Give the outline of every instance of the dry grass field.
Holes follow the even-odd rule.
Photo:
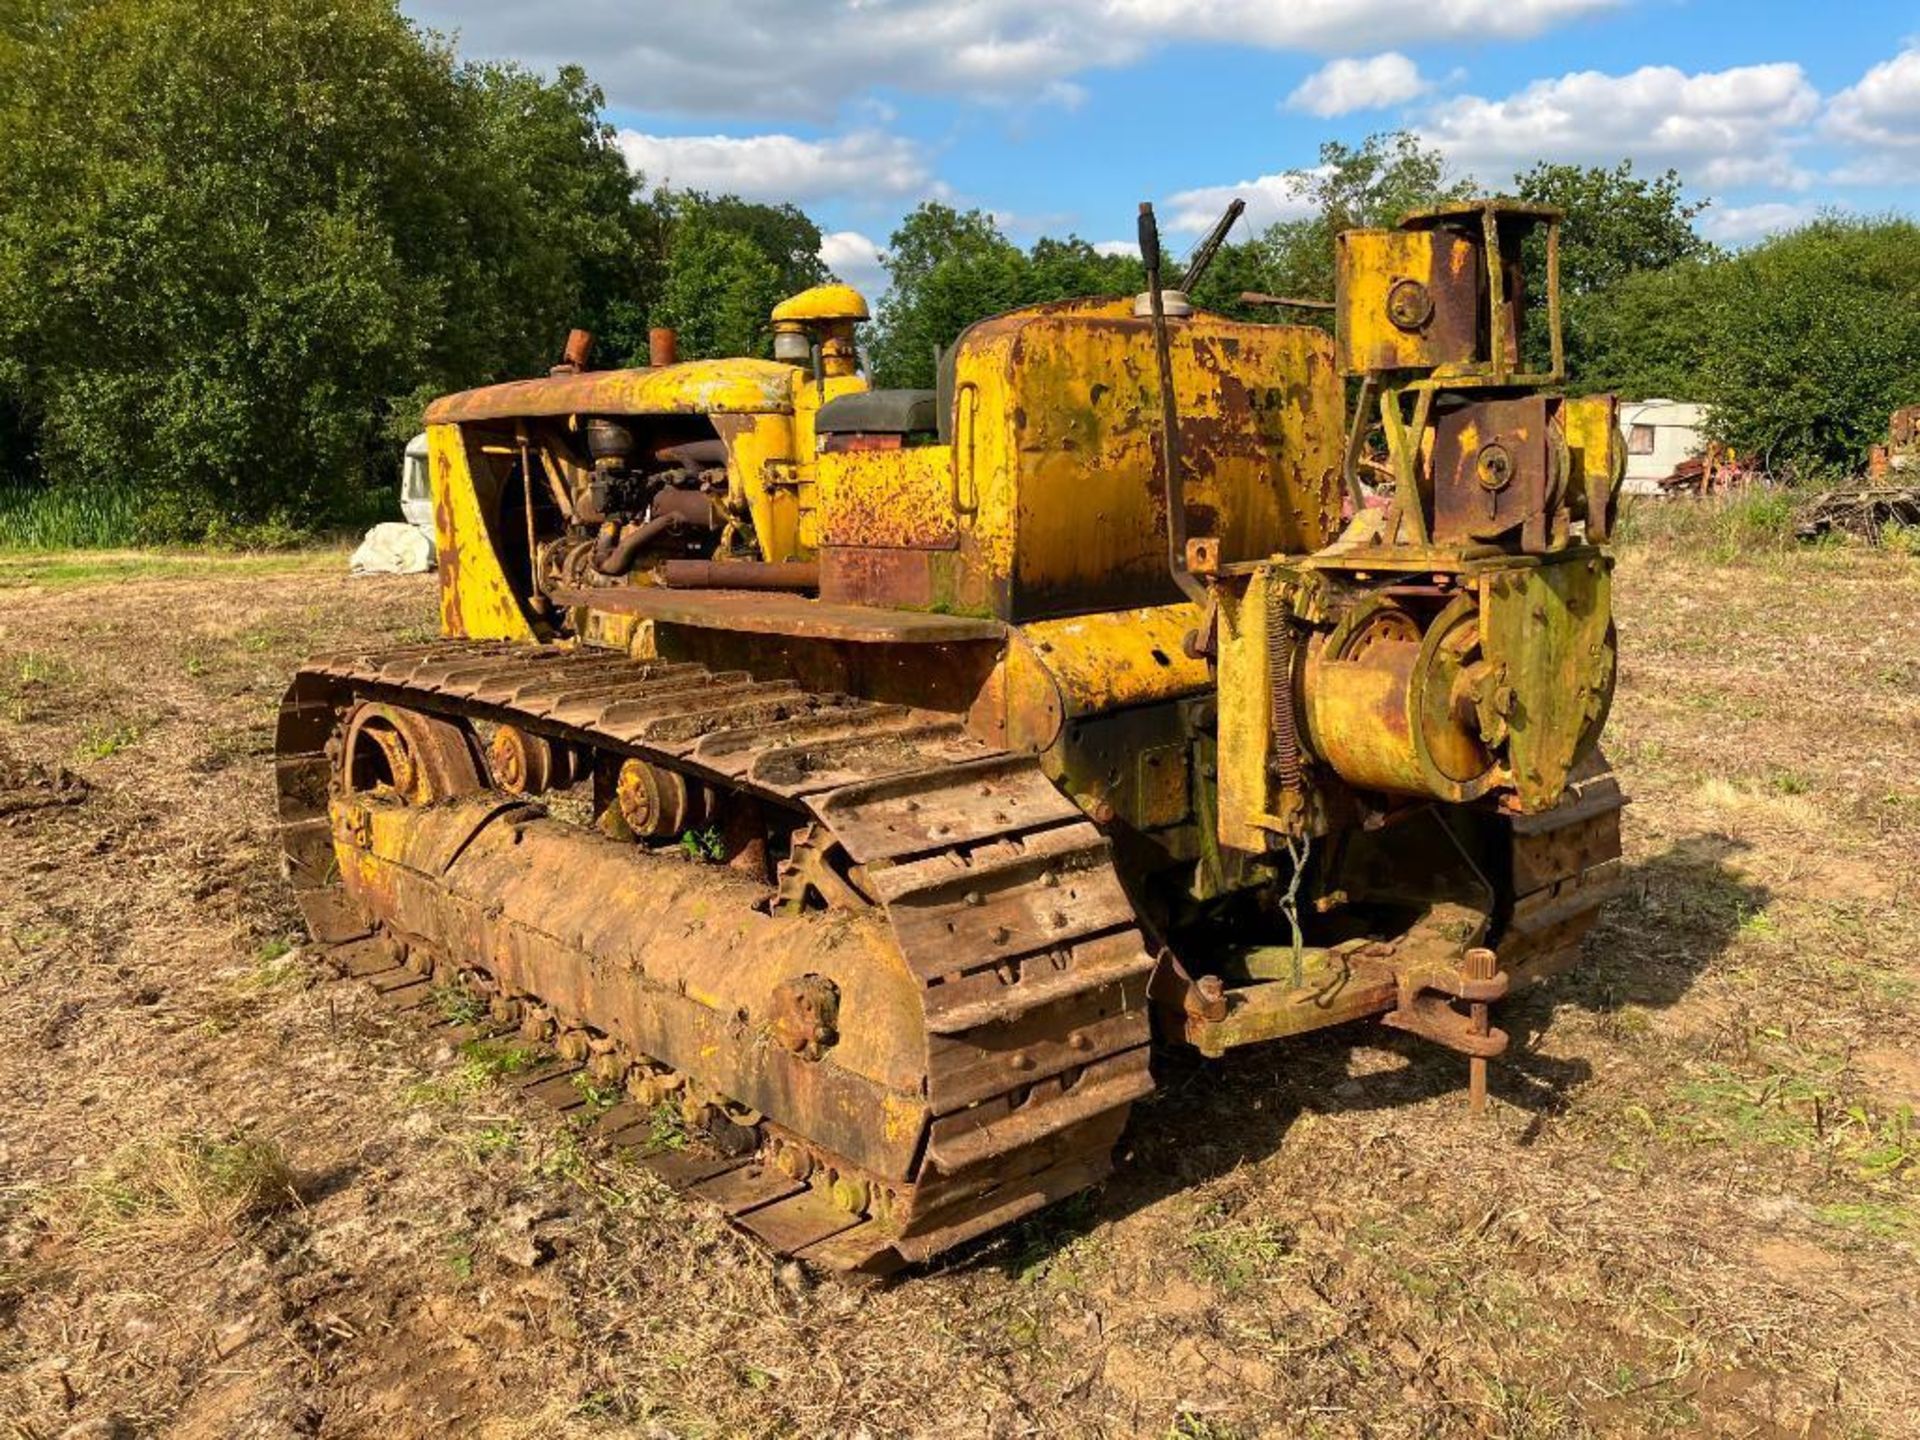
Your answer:
[[[640,1176],[590,1152],[567,1126],[310,961],[277,866],[271,826],[271,725],[286,675],[306,651],[429,634],[430,579],[348,580],[340,554],[237,560],[124,556],[0,560],[0,1440],[125,1436],[1183,1436],[1915,1436],[1920,1426],[1920,561],[1844,547],[1745,556],[1658,537],[1629,545],[1618,574],[1623,676],[1609,747],[1627,788],[1628,891],[1589,942],[1585,968],[1504,1011],[1516,1039],[1483,1122],[1466,1114],[1463,1061],[1363,1027],[1210,1065],[1170,1064],[1124,1140],[1120,1172],[1106,1188],[881,1291],[814,1282]]]

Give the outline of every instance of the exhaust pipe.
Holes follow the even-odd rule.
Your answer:
[[[575,328],[570,331],[560,362],[551,368],[550,373],[554,375],[563,375],[580,373],[588,368],[595,337],[589,330]]]
[[[722,589],[809,592],[819,589],[820,569],[817,562],[764,562],[742,561],[719,562],[675,559],[664,562],[659,578],[666,587],[680,589]]]

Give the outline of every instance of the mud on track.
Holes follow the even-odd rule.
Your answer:
[[[430,581],[345,579],[333,554],[248,566],[0,567],[0,1437],[102,1436],[943,1434],[1257,1435],[1912,1434],[1920,1321],[1920,1044],[1920,565],[1838,550],[1721,568],[1670,551],[1629,551],[1621,567],[1623,682],[1610,748],[1628,791],[1629,893],[1589,942],[1587,968],[1506,1012],[1517,1054],[1495,1070],[1490,1124],[1466,1116],[1459,1061],[1365,1028],[1162,1076],[1106,1188],[880,1293],[813,1284],[644,1176],[595,1159],[563,1122],[501,1082],[512,1058],[435,1042],[309,964],[275,860],[270,731],[287,672],[309,651],[424,638],[434,618]]]

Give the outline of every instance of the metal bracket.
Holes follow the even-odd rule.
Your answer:
[[[1494,950],[1476,946],[1465,953],[1463,968],[1418,967],[1398,972],[1399,998],[1397,1007],[1381,1017],[1383,1024],[1418,1036],[1469,1057],[1470,1105],[1475,1114],[1485,1111],[1487,1061],[1506,1052],[1511,1037],[1489,1022],[1489,1005],[1507,995],[1511,977],[1499,968]],[[1455,1008],[1454,1001],[1466,1002],[1467,1012]]]
[[[362,804],[336,803],[333,809],[333,831],[336,842],[360,849],[370,849],[372,844],[371,825],[371,815]]]
[[[1423,992],[1403,999],[1398,1007],[1382,1016],[1382,1024],[1413,1034],[1473,1058],[1491,1059],[1505,1052],[1510,1037],[1501,1029],[1489,1027],[1484,1034],[1476,1030],[1469,1017],[1456,1009],[1441,995]]]
[[[1149,997],[1156,1005],[1180,1015],[1183,1020],[1217,1022],[1227,1017],[1227,1004],[1224,985],[1218,976],[1205,976],[1195,980],[1170,948],[1162,948],[1149,983]]]

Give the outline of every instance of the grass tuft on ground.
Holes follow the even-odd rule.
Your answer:
[[[130,546],[140,538],[142,508],[132,488],[98,485],[86,487],[32,488],[0,486],[0,549],[61,550]]]
[[[218,1135],[185,1134],[126,1148],[101,1169],[80,1179],[52,1210],[52,1223],[70,1225],[79,1243],[105,1248],[142,1247],[194,1238],[231,1239],[301,1202],[296,1176],[278,1142],[236,1130]]]
[[[195,578],[209,580],[289,574],[321,570],[345,570],[345,551],[338,546],[269,551],[81,549],[15,549],[0,542],[0,588],[64,588],[163,578]]]

